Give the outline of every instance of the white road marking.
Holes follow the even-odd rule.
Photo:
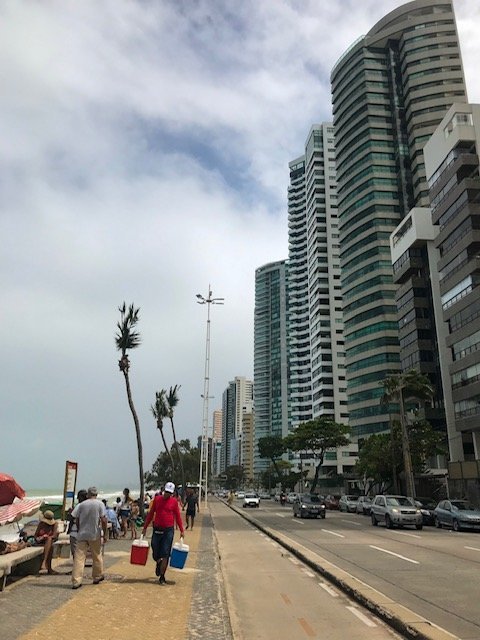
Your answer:
[[[466,546],[463,548],[471,550],[480,551],[480,548],[470,547],[471,546]]]
[[[275,515],[276,515],[283,518],[286,517],[285,514],[283,514],[276,512]]]
[[[306,524],[304,522],[295,518],[292,518],[292,520],[297,522],[298,524],[302,525]]]
[[[302,572],[307,576],[311,578],[315,578],[315,574],[314,574],[310,571],[306,569],[302,569]]]
[[[370,619],[358,609],[352,606],[347,606],[346,608],[358,618],[366,625],[369,627],[375,627],[377,626],[375,622],[374,622]]]
[[[361,526],[361,523],[351,521],[343,519],[340,520],[343,522],[357,526]]]
[[[346,537],[343,535],[326,529],[321,529],[322,531],[338,537],[342,538]]]
[[[400,535],[402,535],[415,538],[421,539],[421,536],[405,532],[397,531],[393,531],[391,532]]]
[[[338,597],[338,593],[335,592],[330,586],[325,583],[319,582],[319,586],[322,588],[333,597]]]
[[[393,552],[373,545],[368,545],[372,548],[388,554],[399,558],[414,564],[420,564],[419,562],[401,555]]]

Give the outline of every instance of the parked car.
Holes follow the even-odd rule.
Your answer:
[[[292,492],[287,495],[287,502],[292,505],[297,497],[297,493]]]
[[[270,494],[267,492],[263,492],[265,493],[260,493],[259,496],[261,500],[270,500],[271,498]]]
[[[325,498],[325,505],[327,509],[334,510],[338,510],[339,508],[339,496],[331,495],[327,495]]]
[[[326,512],[325,505],[323,501],[323,497],[315,494],[302,494],[297,496],[297,497],[293,503],[293,513],[294,517],[300,516],[300,518],[308,517],[319,518],[317,517],[325,518]]]
[[[244,497],[243,500],[243,508],[250,507],[258,508],[260,503],[260,499],[258,495],[258,494],[251,492],[247,492]]]
[[[419,508],[417,508],[412,499],[405,496],[389,495],[377,495],[373,501],[371,507],[371,517],[372,525],[377,526],[379,522],[383,522],[387,528],[391,529],[395,526],[413,525],[420,531],[423,527],[423,517]]]
[[[364,515],[370,515],[371,506],[372,502],[372,498],[368,496],[360,496],[357,501],[356,508],[356,513]]]
[[[434,517],[434,510],[437,505],[437,501],[431,498],[415,497],[415,504],[420,510],[422,514],[423,520],[423,525],[434,525],[435,518]]]
[[[244,499],[245,497],[245,492],[243,491],[237,491],[236,493],[236,497],[239,499]]]
[[[280,502],[280,499],[281,493],[276,493],[274,496],[274,501],[276,502]]]
[[[352,495],[342,495],[339,501],[339,507],[340,511],[355,513],[357,508],[358,496]]]
[[[434,511],[434,518],[435,526],[439,528],[443,526],[451,527],[456,531],[467,528],[480,529],[480,510],[465,500],[443,500],[437,506]]]

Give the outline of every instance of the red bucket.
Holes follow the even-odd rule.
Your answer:
[[[149,543],[145,540],[141,539],[134,541],[131,548],[130,563],[140,565],[146,565],[147,559],[148,559]]]

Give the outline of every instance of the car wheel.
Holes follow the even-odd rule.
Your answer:
[[[440,529],[442,528],[442,524],[438,518],[439,517],[435,517],[434,521],[435,527]]]
[[[453,522],[453,530],[457,532],[461,531],[461,527],[459,522],[457,521],[459,520],[454,519]]]
[[[374,514],[372,512],[371,517],[371,521],[373,526],[378,526],[378,523],[376,519]]]
[[[325,513],[322,513],[321,516],[322,519],[325,519],[326,515]]]
[[[387,514],[386,513],[385,520],[385,524],[386,528],[391,529],[393,529],[393,524],[389,515]]]
[[[417,524],[416,527],[417,530],[422,530],[423,528],[423,524]]]

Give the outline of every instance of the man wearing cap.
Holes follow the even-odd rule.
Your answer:
[[[75,518],[77,529],[77,543],[72,574],[72,589],[81,588],[87,551],[89,548],[92,555],[92,572],[93,584],[98,584],[104,580],[103,569],[102,542],[102,529],[105,544],[107,540],[107,529],[108,523],[104,503],[97,499],[98,492],[96,487],[90,487],[87,492],[87,499],[77,505],[71,515]]]
[[[174,582],[165,579],[165,575],[172,547],[174,535],[174,525],[177,524],[180,530],[182,540],[184,535],[184,528],[177,499],[173,497],[175,490],[175,484],[172,482],[166,482],[163,495],[156,495],[147,515],[143,530],[144,536],[150,523],[153,519],[153,532],[151,544],[153,554],[153,558],[156,563],[156,575],[159,576],[159,584],[164,585],[174,584]]]

